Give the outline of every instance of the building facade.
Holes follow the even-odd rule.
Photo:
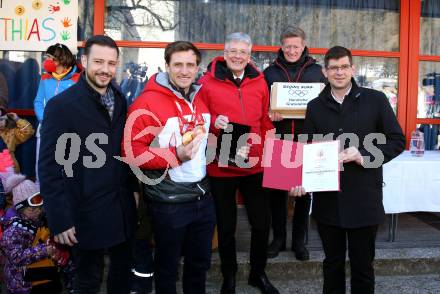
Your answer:
[[[427,149],[438,149],[438,127],[440,123],[440,12],[440,0],[370,0],[366,1],[330,0],[184,0],[177,1],[157,0],[79,0],[78,47],[82,47],[85,39],[93,34],[106,34],[117,40],[121,50],[121,67],[117,77],[130,101],[135,99],[146,80],[157,71],[164,70],[163,55],[166,44],[176,40],[188,40],[195,43],[203,52],[202,72],[213,57],[222,53],[225,34],[237,31],[249,33],[254,42],[252,58],[259,68],[263,69],[273,61],[279,46],[279,34],[285,25],[297,25],[305,30],[310,53],[322,63],[326,49],[338,44],[352,49],[357,70],[356,78],[360,85],[380,90],[386,94],[409,141],[410,134],[419,125],[432,132],[433,141],[427,144]],[[38,86],[42,57],[42,52],[0,51],[0,70],[5,78],[0,79],[0,87],[6,88],[10,106],[22,115],[32,116],[33,100]]]

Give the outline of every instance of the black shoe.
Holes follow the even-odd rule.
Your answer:
[[[272,284],[268,279],[265,273],[263,272],[262,274],[256,275],[251,273],[249,276],[248,283],[249,285],[257,288],[264,294],[279,294],[279,292]]]
[[[310,259],[309,251],[307,249],[304,244],[294,244],[291,249],[295,254],[296,259],[301,261],[305,261]]]
[[[268,247],[268,252],[267,254],[268,258],[274,258],[278,256],[280,251],[285,251],[286,249],[286,241],[281,239],[274,239]]]
[[[223,278],[223,282],[221,288],[221,294],[235,294],[236,282],[235,275],[233,276],[228,276]]]

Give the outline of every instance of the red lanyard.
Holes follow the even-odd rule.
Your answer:
[[[195,105],[192,111],[190,120],[189,120],[184,117],[182,109],[179,103],[180,102],[175,101],[177,110],[178,110],[179,114],[178,113],[179,126],[181,134],[182,135],[189,131],[191,131],[198,125],[204,125],[205,122],[203,117],[201,114],[197,113],[197,109]]]

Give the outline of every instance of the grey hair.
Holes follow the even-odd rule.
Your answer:
[[[284,39],[292,37],[298,37],[305,41],[306,39],[306,35],[304,31],[300,28],[295,26],[287,26],[282,32],[280,36],[280,43],[282,44]]]
[[[234,32],[236,33],[232,33],[226,36],[225,41],[225,50],[227,50],[231,42],[243,42],[247,44],[248,44],[249,48],[250,51],[252,47],[252,41],[249,35],[245,33],[241,32]]]

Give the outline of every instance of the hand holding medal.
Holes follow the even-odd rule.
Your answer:
[[[183,162],[190,160],[195,157],[198,151],[201,144],[205,138],[206,129],[204,125],[205,123],[203,116],[199,113],[198,114],[195,107],[189,120],[183,116],[181,108],[177,102],[176,105],[180,115],[178,116],[181,134],[182,134],[182,144],[176,148],[177,156],[179,160]]]
[[[205,134],[206,132],[204,125],[197,125],[191,130],[189,130],[183,134],[182,139],[182,144],[185,146],[192,142],[194,138],[200,134]]]

